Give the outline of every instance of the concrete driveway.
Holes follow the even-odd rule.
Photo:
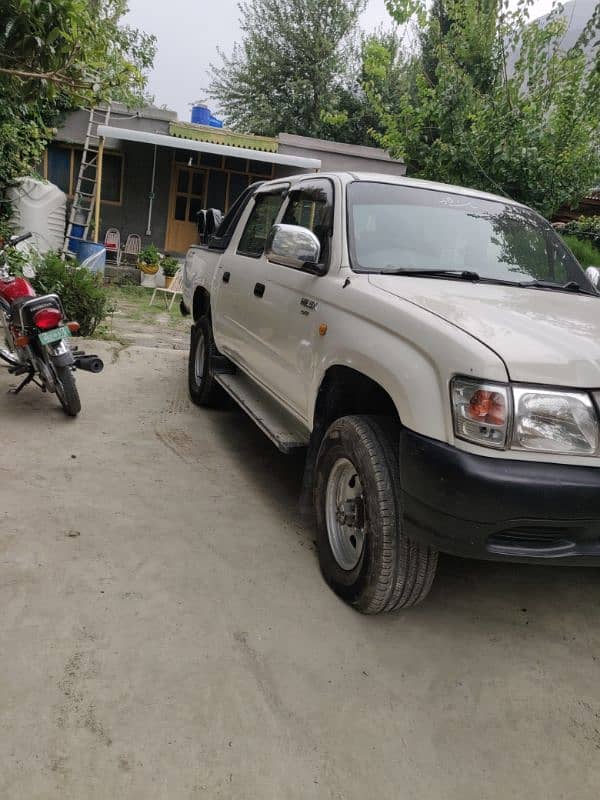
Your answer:
[[[434,589],[423,607],[394,616],[366,619],[339,602],[320,579],[311,532],[295,516],[302,463],[282,457],[240,412],[205,412],[188,403],[185,381],[186,353],[178,349],[131,346],[120,353],[101,343],[108,364],[103,376],[79,375],[84,412],[76,422],[64,418],[54,399],[28,388],[20,397],[6,396],[10,378],[0,373],[0,489],[0,799],[5,800],[237,798],[241,800],[360,800],[377,797],[399,800],[476,800],[514,798],[595,798],[600,793],[600,575],[596,570],[516,567],[443,559]]]

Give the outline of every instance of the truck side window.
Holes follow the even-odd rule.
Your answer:
[[[291,192],[289,196],[289,201],[281,223],[305,227],[312,231],[320,241],[321,247],[320,264],[327,264],[329,259],[330,235],[333,223],[333,185],[326,179],[303,184],[301,189]]]
[[[263,254],[266,240],[278,214],[284,199],[284,193],[279,189],[277,193],[260,195],[256,197],[255,205],[247,222],[238,246],[238,253],[254,257],[259,257]]]

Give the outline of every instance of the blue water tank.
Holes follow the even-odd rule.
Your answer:
[[[78,256],[79,263],[94,272],[104,272],[104,268],[106,263],[106,250],[103,244],[89,241],[80,242]]]
[[[191,122],[195,124],[206,125],[210,125],[211,115],[210,109],[204,104],[194,104],[192,107],[191,118]]]
[[[209,124],[211,127],[218,128],[223,128],[224,123],[220,120],[215,117],[211,114]]]

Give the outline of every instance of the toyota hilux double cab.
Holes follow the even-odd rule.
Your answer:
[[[229,394],[283,452],[306,447],[304,493],[313,503],[321,571],[334,592],[365,614],[390,611],[420,603],[431,588],[439,552],[468,557],[536,563],[600,564],[600,319],[599,270],[583,270],[549,224],[531,209],[508,199],[460,187],[380,175],[337,173],[294,176],[248,187],[204,246],[192,246],[185,262],[182,311],[193,315],[189,364],[189,389],[192,400],[200,406],[217,406]]]

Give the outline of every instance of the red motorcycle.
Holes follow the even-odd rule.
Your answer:
[[[10,276],[6,256],[6,250],[29,238],[31,233],[12,238],[0,248],[0,319],[4,328],[5,349],[0,347],[0,359],[7,363],[8,373],[25,376],[18,387],[11,391],[16,395],[27,385],[33,381],[44,392],[56,393],[66,415],[74,417],[81,411],[81,405],[74,374],[77,368],[96,373],[102,372],[103,361],[95,355],[86,355],[83,351],[67,346],[68,339],[79,330],[79,323],[66,321],[65,314],[60,298],[55,294],[38,296],[29,282],[23,277]]]

